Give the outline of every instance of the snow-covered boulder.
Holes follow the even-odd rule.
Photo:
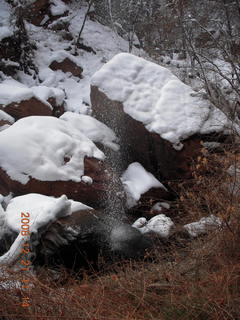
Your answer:
[[[78,200],[89,205],[96,206],[103,205],[103,201],[109,192],[108,187],[111,181],[119,181],[114,175],[104,162],[105,156],[88,137],[83,134],[80,129],[67,121],[53,117],[43,117],[33,116],[21,119],[16,122],[10,127],[0,133],[0,193],[5,195],[12,192],[16,195],[19,195],[33,192],[47,195],[58,196],[65,194],[72,199]]]
[[[0,109],[5,111],[17,120],[18,119],[34,115],[48,116],[53,115],[61,115],[64,111],[63,105],[64,99],[64,93],[61,89],[55,88],[51,88],[44,86],[38,86],[29,88],[17,81],[13,80],[4,80],[0,85]]]
[[[148,170],[156,175],[174,179],[181,177],[189,171],[191,160],[200,150],[200,139],[195,136],[219,132],[225,132],[229,123],[225,115],[208,101],[201,98],[188,86],[182,82],[167,69],[151,62],[127,53],[121,53],[116,56],[95,73],[91,80],[91,99],[93,111],[98,119],[113,128],[120,139],[120,145],[124,146],[123,150],[128,154],[129,161],[133,162],[138,161]]]
[[[8,205],[4,214],[5,218],[5,224],[12,233],[19,234],[8,251],[0,257],[0,264],[11,264],[17,260],[20,256],[20,252],[25,241],[31,241],[31,253],[34,253],[36,244],[38,244],[44,234],[50,229],[52,224],[56,221],[58,221],[62,218],[66,218],[77,213],[80,217],[82,213],[84,216],[93,209],[81,203],[69,199],[64,195],[59,198],[55,198],[33,193],[13,198]],[[76,227],[76,230],[72,229],[70,231],[70,223],[57,234],[51,233],[51,242],[55,247],[55,249],[67,244],[75,239],[78,233],[79,228],[83,228],[79,220],[72,228]],[[21,233],[23,221],[22,223],[23,218],[27,224],[29,232],[31,235],[30,239],[26,234]],[[48,241],[50,241],[50,237],[48,237]]]

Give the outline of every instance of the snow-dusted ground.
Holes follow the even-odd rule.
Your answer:
[[[64,90],[66,94],[66,106],[67,110],[79,113],[90,113],[90,79],[95,72],[102,67],[104,63],[112,58],[116,53],[128,51],[128,42],[118,36],[109,28],[89,19],[88,18],[81,37],[84,45],[90,46],[97,54],[78,49],[78,55],[75,55],[75,47],[73,42],[63,39],[60,32],[56,32],[49,29],[44,29],[28,23],[27,27],[31,40],[36,42],[37,47],[35,63],[39,70],[39,79],[42,83],[40,85],[60,88]],[[69,13],[68,17],[61,19],[70,21],[69,29],[76,40],[82,24],[87,7],[76,3],[68,5]],[[69,73],[66,74],[60,70],[54,71],[49,68],[50,63],[55,59],[58,60],[63,56],[67,56],[77,64],[83,68],[83,79],[76,78]],[[22,82],[29,86],[33,86],[39,84],[39,82],[22,73],[18,73]],[[145,55],[142,51],[134,48],[134,53],[138,55]]]

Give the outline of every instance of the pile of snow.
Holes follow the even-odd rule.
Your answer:
[[[155,233],[164,238],[167,238],[170,234],[170,232],[174,224],[170,218],[163,214],[160,214],[155,216],[148,221],[143,217],[136,220],[132,225],[133,227],[137,229],[143,234],[151,233],[151,232]]]
[[[152,188],[164,188],[162,189],[167,190],[163,185],[163,184],[156,179],[151,173],[146,171],[140,163],[137,162],[133,162],[135,163],[130,164],[127,169],[123,174],[121,178],[125,191],[127,195],[127,204],[129,208],[130,208],[136,205],[138,200],[142,197],[140,196],[145,193]]]
[[[124,111],[136,120],[142,122],[148,131],[157,133],[163,138],[176,145],[182,140],[187,138],[197,133],[205,134],[213,132],[225,131],[229,123],[225,115],[208,101],[198,97],[193,90],[182,82],[166,68],[130,54],[124,53],[120,53],[114,57],[111,61],[104,65],[91,79],[91,84],[98,87],[109,99],[123,103]]]
[[[10,104],[14,102],[19,104],[21,101],[28,100],[34,97],[42,102],[51,108],[52,108],[50,104],[47,100],[50,98],[55,98],[58,105],[62,104],[65,96],[63,90],[57,88],[53,88],[45,86],[34,86],[30,88],[19,82],[15,80],[11,79],[7,79],[0,84],[0,105],[5,106]]]
[[[55,198],[42,195],[38,194],[27,194],[29,195],[20,196],[12,199],[9,204],[6,210],[5,215],[5,220],[8,227],[19,234],[10,248],[4,255],[0,257],[0,264],[7,264],[14,263],[18,259],[24,242],[29,241],[29,236],[21,235],[21,227],[22,225],[21,218],[22,220],[21,213],[29,213],[29,229],[30,233],[37,233],[39,229],[44,227],[57,220],[62,217],[70,215],[74,212],[80,210],[91,209],[91,208],[79,202],[74,201],[69,199],[64,195],[59,198]]]
[[[119,149],[119,146],[116,144],[117,138],[114,132],[108,127],[104,124],[92,117],[87,115],[72,113],[74,112],[66,112],[59,118],[66,121],[73,127],[76,128],[89,138],[91,140],[96,143],[100,143],[106,146],[111,148],[116,151]]]
[[[221,227],[222,223],[221,219],[213,215],[208,216],[210,217],[205,217],[201,218],[198,222],[194,222],[189,224],[184,225],[184,229],[187,230],[187,231],[191,237],[196,237],[203,234],[207,233],[207,232],[210,228],[211,230],[214,229]]]
[[[4,169],[11,179],[25,184],[29,181],[30,177],[43,181],[66,181],[71,180],[77,182],[81,182],[81,176],[84,175],[84,156],[93,157],[103,161],[105,157],[102,151],[99,150],[91,140],[86,137],[83,133],[66,121],[52,117],[31,116],[19,120],[5,130],[0,133],[0,167]],[[70,160],[67,163],[65,160],[66,158]]]
[[[0,0],[0,41],[1,41],[5,38],[9,37],[13,35],[13,30],[10,24],[10,20],[11,8],[9,4],[5,1],[4,0]]]
[[[51,0],[51,5],[50,10],[52,15],[55,16],[63,15],[67,11],[67,6],[60,0]]]

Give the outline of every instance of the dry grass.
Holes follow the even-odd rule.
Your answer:
[[[177,208],[179,212],[178,223],[195,221],[203,216],[214,214],[222,218],[225,223],[221,231],[217,231],[193,241],[186,242],[180,247],[177,243],[164,253],[157,246],[152,254],[155,258],[151,261],[147,260],[139,262],[127,262],[105,269],[105,273],[84,276],[82,280],[78,280],[62,270],[58,280],[54,280],[51,273],[42,269],[38,276],[31,279],[33,287],[30,291],[31,303],[30,308],[24,309],[19,305],[21,298],[21,290],[17,289],[9,290],[0,289],[1,304],[0,309],[0,319],[21,320],[32,319],[90,319],[114,319],[139,320],[143,319],[184,320],[208,320],[240,319],[240,230],[238,197],[229,191],[227,187],[229,183],[229,177],[226,170],[238,157],[231,152],[215,155],[204,153],[195,166],[195,174],[194,179],[177,187],[180,195]],[[12,277],[19,278],[19,274],[13,274]]]

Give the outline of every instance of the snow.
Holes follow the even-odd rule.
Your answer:
[[[94,75],[91,80],[91,85],[96,86],[112,100],[122,102],[124,111],[136,120],[142,122],[148,131],[158,133],[162,138],[167,140],[174,144],[178,145],[180,141],[185,139],[197,133],[203,133],[218,132],[226,130],[229,123],[226,116],[218,109],[213,106],[208,100],[198,97],[192,89],[181,81],[167,69],[163,67],[128,53],[119,53],[98,71]]]
[[[11,8],[9,4],[3,0],[0,0],[0,41],[1,41],[5,38],[9,37],[13,35],[13,31],[11,26],[10,25],[10,20]]]
[[[0,111],[0,122],[3,121],[7,121],[11,124],[13,124],[15,120],[14,119],[14,118],[10,116],[10,115],[5,112],[1,110]],[[10,126],[9,124],[5,124],[1,126],[0,127],[0,131],[2,131],[6,129]]]
[[[143,234],[151,233],[151,232],[155,233],[164,238],[167,238],[170,234],[170,232],[174,224],[170,218],[163,214],[160,214],[155,216],[148,221],[144,218],[143,217],[136,220],[132,225],[133,227],[137,229]]]
[[[14,119],[14,118],[5,112],[1,110],[0,111],[0,120],[8,121],[9,123],[13,124],[15,120]]]
[[[58,16],[64,14],[67,10],[67,8],[65,4],[60,0],[51,0],[52,6],[51,4],[50,10],[52,15],[54,16]]]
[[[146,171],[140,163],[136,162],[130,164],[127,169],[123,174],[121,178],[123,185],[127,195],[127,201],[128,207],[131,207],[137,204],[137,202],[141,197],[141,195],[145,193],[152,188],[162,188],[166,190],[167,190],[163,185],[163,184],[156,179],[151,173]]]
[[[59,198],[50,197],[39,194],[33,194],[35,193],[17,197],[12,199],[8,205],[5,214],[5,220],[8,227],[13,231],[19,233],[17,237],[8,251],[4,255],[0,257],[0,264],[11,264],[15,262],[18,258],[22,247],[25,242],[29,240],[29,236],[21,235],[21,228],[22,224],[21,219],[21,212],[25,213],[29,213],[29,229],[30,233],[37,233],[39,229],[44,227],[62,217],[70,216],[75,211],[81,210],[92,209],[91,208],[79,202],[74,201],[69,199],[64,195]]]
[[[7,224],[11,230],[19,233],[21,229],[21,212],[28,213],[30,214],[29,223],[31,233],[36,233],[38,229],[58,219],[58,218],[70,215],[74,212],[80,210],[90,209],[91,208],[79,202],[68,200],[64,194],[62,197],[58,198],[51,197],[39,194],[32,193],[21,196],[16,197],[11,200],[7,207],[5,215]]]
[[[96,143],[100,143],[106,146],[111,148],[116,151],[119,149],[119,146],[116,144],[117,138],[114,132],[104,124],[92,117],[87,115],[72,113],[74,112],[66,112],[59,118],[61,119],[68,122],[69,124],[80,131],[85,135],[91,140]]]
[[[21,101],[28,100],[34,97],[42,102],[51,108],[52,108],[50,104],[47,100],[52,97],[56,99],[56,103],[59,105],[63,103],[65,95],[62,89],[57,88],[53,88],[45,86],[34,86],[30,88],[19,82],[15,80],[11,79],[7,79],[0,84],[0,105],[5,106],[10,104],[14,102],[19,104]]]
[[[4,38],[11,37],[13,34],[13,32],[9,27],[3,26],[4,27],[0,27],[0,40],[1,42]]]
[[[168,203],[164,202],[157,202],[151,209],[151,211],[162,211],[162,208],[169,210],[170,209],[170,205]]]
[[[54,61],[59,62],[59,63],[63,61],[67,58],[73,62],[77,65],[81,67],[81,64],[80,64],[78,59],[71,54],[70,55],[67,51],[61,50],[54,52],[51,56],[49,60],[50,63]]]
[[[71,180],[77,182],[81,182],[81,177],[84,173],[84,156],[93,157],[103,161],[105,157],[102,151],[99,150],[92,141],[87,138],[83,133],[66,121],[52,117],[31,116],[19,120],[10,127],[0,133],[0,167],[4,169],[11,179],[19,182],[25,184],[29,181],[30,177],[43,181],[66,181]],[[71,159],[67,162],[64,160],[66,157]]]
[[[79,49],[75,56],[75,47],[73,43],[62,38],[61,33],[35,26],[26,22],[26,26],[30,39],[36,43],[37,47],[34,62],[39,70],[39,78],[41,85],[51,87],[60,88],[64,90],[66,94],[66,110],[73,111],[79,113],[90,114],[91,110],[90,93],[90,79],[95,72],[107,61],[112,58],[116,53],[128,51],[128,42],[118,36],[109,28],[87,18],[85,26],[81,36],[81,41],[87,46],[92,47],[96,54]],[[87,4],[81,3],[81,7],[77,1],[73,2],[65,6],[70,11],[67,18],[70,24],[69,29],[75,40],[80,30],[87,8]],[[69,73],[65,73],[59,70],[53,71],[48,67],[54,59],[61,61],[67,57],[79,66],[83,68],[82,79],[80,80]],[[39,85],[38,81],[31,80],[25,75],[18,73],[22,82],[29,85],[31,81],[31,86]],[[142,50],[134,49],[135,54],[143,54]]]
[[[196,237],[200,235],[204,234],[210,229],[215,229],[221,227],[222,222],[221,219],[213,215],[208,216],[210,217],[204,217],[199,220],[199,221],[191,223],[184,225],[184,229],[187,230],[187,231],[191,237]]]
[[[90,185],[93,183],[93,179],[91,177],[87,176],[83,176],[81,177],[83,182]]]

